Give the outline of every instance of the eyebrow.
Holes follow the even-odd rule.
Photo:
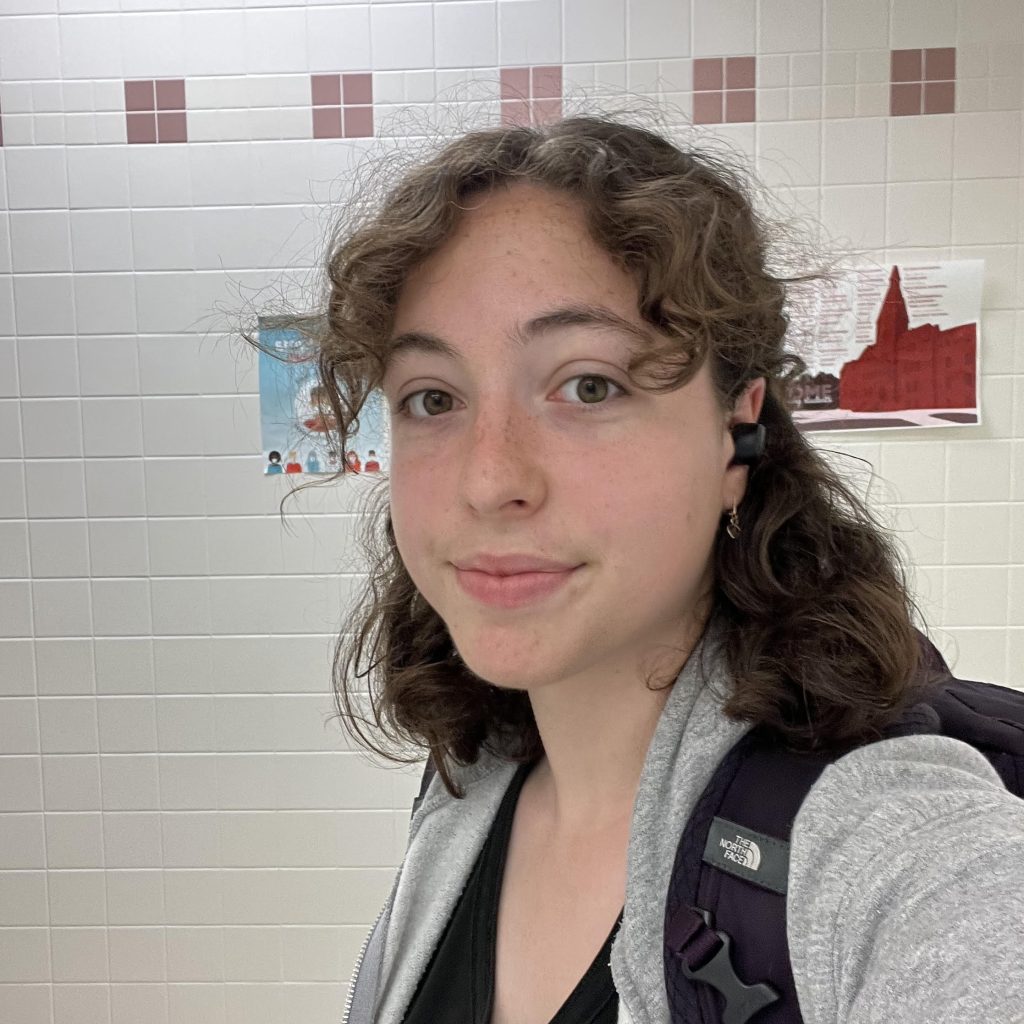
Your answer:
[[[555,308],[531,318],[512,332],[510,337],[520,345],[524,347],[537,338],[552,331],[568,327],[580,326],[595,329],[613,330],[628,335],[646,345],[652,345],[655,339],[648,331],[603,306],[584,303]],[[440,355],[460,362],[464,361],[462,354],[454,347],[436,335],[423,331],[408,331],[389,340],[386,356],[387,363],[398,355],[413,352]]]

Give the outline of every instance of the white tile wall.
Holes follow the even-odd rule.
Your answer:
[[[698,2],[693,5],[692,23],[693,56],[713,56],[754,53],[756,46],[756,21],[751,16],[750,4],[744,0],[722,0],[716,3]]]
[[[416,770],[383,771],[368,764],[336,722],[328,688],[334,629],[359,580],[336,575],[352,548],[356,494],[340,488],[299,496],[288,532],[277,517],[284,484],[259,475],[255,358],[233,342],[223,313],[266,287],[297,296],[369,142],[311,140],[309,74],[372,70],[378,131],[402,138],[410,102],[439,119],[469,116],[433,106],[439,91],[493,98],[501,66],[562,63],[567,96],[654,97],[677,117],[689,116],[693,58],[757,54],[758,122],[700,129],[693,138],[726,141],[751,158],[781,207],[822,221],[826,236],[881,259],[985,258],[982,427],[829,440],[868,459],[880,476],[870,492],[912,560],[919,601],[942,648],[963,674],[1024,685],[1024,260],[1024,7],[1016,0],[455,0],[295,0],[7,0],[0,15],[0,93],[5,145],[0,148],[0,533],[0,1020],[29,1024],[214,1024],[337,1020],[352,963],[402,856]],[[889,49],[957,46],[957,114],[889,118]],[[189,145],[126,145],[122,78],[186,78]]]

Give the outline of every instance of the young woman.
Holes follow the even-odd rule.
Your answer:
[[[848,751],[816,784],[793,828],[787,909],[791,962],[807,1022],[1024,1020],[1024,809],[977,750],[942,736],[909,736],[868,744],[916,698],[919,650],[898,558],[870,514],[792,425],[783,389],[794,360],[783,352],[785,283],[766,267],[768,240],[737,173],[646,130],[602,118],[574,118],[542,128],[508,127],[465,135],[407,174],[365,221],[339,238],[329,259],[330,295],[319,369],[341,431],[340,450],[368,393],[381,387],[391,410],[391,470],[369,533],[369,588],[338,649],[336,677],[341,712],[364,744],[400,762],[429,754],[438,773],[413,817],[405,862],[359,962],[346,1016],[354,1024],[600,1024],[668,1021],[663,962],[664,901],[679,838],[701,791],[728,749],[756,723],[791,749]],[[361,728],[359,683],[368,678],[374,729]]]

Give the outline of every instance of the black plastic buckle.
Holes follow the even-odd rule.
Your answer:
[[[689,909],[702,917],[705,925],[718,938],[719,943],[712,956],[694,970],[690,967],[683,949],[675,950],[684,974],[689,979],[706,983],[717,989],[726,1000],[722,1024],[744,1024],[762,1009],[781,998],[779,992],[766,982],[747,986],[738,976],[731,961],[731,936],[724,932],[714,930],[712,912],[695,907]]]

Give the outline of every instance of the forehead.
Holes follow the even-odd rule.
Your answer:
[[[633,317],[638,317],[636,283],[590,235],[582,202],[571,196],[539,185],[516,184],[472,196],[450,237],[409,274],[400,291],[395,317],[397,330],[417,325],[409,322],[424,316],[449,320],[462,314],[478,317],[484,309],[490,317],[506,315],[528,316],[531,309],[569,300],[601,302]]]

